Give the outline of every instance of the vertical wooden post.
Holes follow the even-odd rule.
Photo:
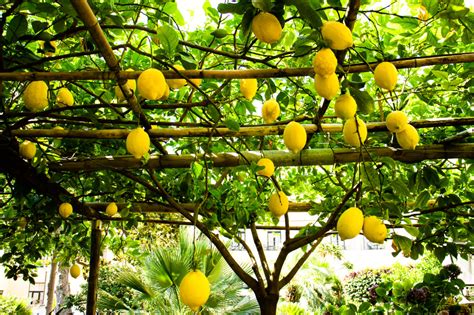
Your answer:
[[[86,315],[95,315],[96,313],[97,296],[98,280],[100,264],[100,250],[101,236],[100,221],[95,220],[92,221],[91,240],[90,261],[88,283],[87,301],[86,308]]]

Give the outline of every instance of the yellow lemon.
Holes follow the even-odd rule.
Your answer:
[[[144,98],[150,100],[157,100],[161,98],[165,92],[166,88],[166,81],[164,76],[161,71],[153,68],[151,68],[142,72],[139,77],[137,82],[137,86],[139,94]]]
[[[26,108],[34,112],[40,111],[48,106],[48,88],[47,84],[43,81],[31,81],[26,88],[23,94],[23,100]]]
[[[289,203],[288,198],[284,192],[280,191],[277,193],[272,194],[270,198],[268,203],[268,207],[270,211],[275,217],[279,217],[287,213],[289,205]]]
[[[253,78],[248,78],[250,79],[241,79],[240,82],[240,91],[244,97],[248,100],[252,100],[256,94],[257,88],[258,88],[258,84],[257,80]]]
[[[385,239],[387,235],[387,229],[385,225],[380,219],[375,216],[369,216],[364,219],[363,228],[363,233],[366,238],[370,241],[374,243],[376,243],[383,244]]]
[[[367,128],[365,124],[361,119],[357,117],[357,121],[355,118],[351,118],[346,121],[343,128],[343,137],[345,142],[350,145],[356,147],[360,147],[365,141],[367,137]]]
[[[202,79],[200,78],[194,78],[189,80],[198,87],[201,85],[202,81]]]
[[[21,157],[28,160],[33,158],[36,154],[36,145],[33,143],[27,140],[26,140],[19,145],[19,152]]]
[[[336,68],[338,63],[336,58],[332,50],[328,48],[323,48],[314,57],[312,62],[315,74],[325,77],[335,73]]]
[[[168,79],[166,81],[170,89],[178,89],[186,85],[186,80],[184,79]],[[183,66],[179,65],[174,65],[174,69],[175,68],[180,71],[185,70]]]
[[[270,159],[266,158],[261,158],[257,163],[258,166],[262,166],[265,168],[258,171],[257,170],[257,175],[263,175],[261,176],[271,177],[274,173],[274,165],[272,161]]]
[[[62,203],[59,207],[59,213],[61,217],[66,218],[70,216],[73,212],[73,208],[71,204],[69,203]]]
[[[280,107],[278,103],[275,99],[271,99],[264,102],[262,109],[262,116],[265,123],[272,123],[277,119],[280,114]]]
[[[70,269],[70,275],[74,278],[78,278],[80,276],[81,272],[81,267],[77,264],[73,264]]]
[[[131,154],[137,159],[139,159],[149,151],[150,147],[150,139],[148,134],[140,126],[130,132],[127,137],[126,142],[126,147],[127,151]]]
[[[352,46],[353,44],[352,34],[349,28],[344,24],[339,22],[333,21],[328,21],[323,24],[321,31],[322,36],[324,40],[328,43],[329,47],[335,50],[343,50],[348,48]]]
[[[66,88],[60,88],[57,95],[56,100],[57,104],[59,107],[72,106],[74,103],[74,98],[72,93]]]
[[[115,87],[115,94],[118,101],[124,101],[125,99],[125,97],[122,91],[118,85],[116,86]],[[128,79],[126,84],[131,91],[132,89],[133,93],[136,89],[136,84],[137,86],[136,80],[132,79]],[[134,69],[128,69],[125,71],[134,71]]]
[[[419,135],[416,128],[409,124],[408,124],[404,130],[400,132],[396,133],[397,142],[398,142],[400,146],[404,149],[409,149],[414,150],[416,147],[419,141]]]
[[[386,126],[389,131],[393,133],[395,133],[403,131],[408,125],[408,119],[405,113],[401,111],[394,111],[390,113],[389,113],[386,118]]]
[[[166,84],[164,93],[163,93],[162,98],[161,96],[159,100],[167,100],[170,94],[170,89],[168,85]]]
[[[182,280],[179,287],[179,295],[182,302],[189,307],[196,312],[200,307],[206,303],[210,295],[210,284],[207,278],[201,271],[197,270],[193,270],[186,274]]]
[[[118,211],[118,208],[115,202],[112,202],[108,204],[106,208],[106,214],[110,216],[114,216]]]
[[[395,88],[397,82],[398,72],[396,68],[392,63],[388,62],[382,62],[375,67],[374,74],[374,78],[377,85],[382,88],[391,91]]]
[[[330,100],[336,96],[339,90],[339,81],[337,75],[334,73],[330,75],[325,77],[324,77],[318,74],[315,75],[314,82],[314,86],[319,96],[326,98],[324,99]]]
[[[356,113],[357,109],[357,104],[355,100],[350,94],[347,93],[340,96],[336,99],[335,106],[335,113],[337,117],[346,120],[354,117]]]
[[[337,222],[337,231],[339,235],[342,240],[351,239],[357,236],[360,232],[363,226],[364,221],[364,217],[362,212],[359,208],[351,207],[342,213]]]
[[[273,14],[266,12],[261,12],[253,18],[252,23],[252,30],[255,35],[260,41],[271,44],[276,42],[280,39],[282,32],[282,27],[279,21]]]
[[[291,151],[296,154],[303,149],[306,144],[307,134],[305,128],[297,122],[293,121],[286,125],[283,133],[283,137],[285,146]]]

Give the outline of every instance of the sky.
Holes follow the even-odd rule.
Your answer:
[[[193,21],[187,25],[193,28],[199,28],[204,26],[205,20],[205,14],[203,8],[203,6],[206,0],[176,0],[178,7],[185,21]],[[211,5],[212,7],[217,8],[217,5],[223,0],[207,0]]]

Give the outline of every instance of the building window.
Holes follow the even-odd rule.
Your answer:
[[[330,243],[339,247],[343,250],[345,250],[346,249],[345,242],[341,240],[341,239],[338,234],[332,234],[330,237]]]
[[[268,231],[267,234],[267,244],[266,249],[269,250],[277,250],[280,248],[281,244],[281,231]]]
[[[233,238],[230,245],[230,250],[237,251],[243,250],[244,248],[242,244],[238,242],[235,238]],[[237,232],[237,236],[244,241],[246,240],[246,235],[245,230],[243,230]]]
[[[40,304],[42,305],[44,301],[44,291],[30,291],[29,293],[29,297],[31,301],[31,304],[37,305],[35,304]]]
[[[384,244],[380,244],[371,242],[364,238],[364,249],[367,250],[380,250],[384,249]]]

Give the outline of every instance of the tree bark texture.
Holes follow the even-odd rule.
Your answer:
[[[69,268],[62,266],[60,266],[59,271],[59,283],[58,288],[56,292],[57,305],[56,308],[56,314],[63,315],[68,315],[72,314],[72,310],[67,308],[63,309],[62,309],[61,305],[62,305],[66,297],[70,295],[69,272]]]
[[[101,232],[98,221],[92,221],[91,238],[90,263],[89,268],[88,287],[87,298],[86,311],[86,315],[95,315],[97,306],[97,294],[98,282],[100,263],[100,254]]]
[[[51,263],[50,273],[49,280],[47,288],[47,297],[46,314],[48,315],[53,311],[53,307],[55,288],[58,264],[55,260],[55,257],[53,256]]]

